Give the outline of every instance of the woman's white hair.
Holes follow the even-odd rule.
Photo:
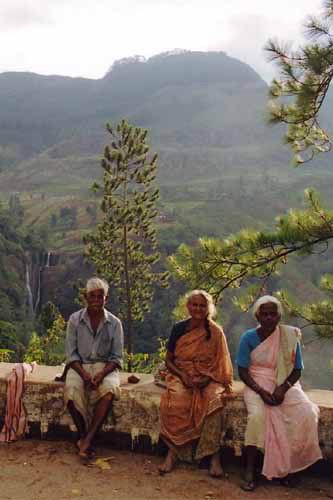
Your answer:
[[[88,279],[86,286],[86,293],[88,293],[92,291],[101,289],[104,291],[104,295],[107,296],[108,294],[109,287],[108,283],[104,280],[100,278],[96,277],[91,277],[93,278]]]
[[[186,294],[186,305],[188,305],[192,300],[195,296],[201,296],[205,299],[207,304],[208,310],[207,318],[210,319],[214,319],[216,316],[216,308],[211,295],[207,292],[203,290],[197,289]]]
[[[255,303],[253,307],[253,315],[255,319],[257,319],[257,315],[261,306],[265,304],[272,303],[276,305],[277,306],[277,310],[280,316],[282,316],[283,312],[282,304],[281,303],[278,299],[273,296],[269,295],[265,295],[265,296],[260,297]]]

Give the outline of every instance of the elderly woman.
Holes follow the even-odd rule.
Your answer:
[[[269,479],[280,478],[284,484],[288,484],[288,475],[306,468],[322,457],[318,442],[318,432],[317,428],[319,411],[316,405],[311,402],[303,391],[299,382],[303,365],[300,346],[301,333],[298,328],[280,324],[282,309],[281,304],[276,298],[267,295],[259,299],[254,306],[254,316],[259,323],[258,327],[246,331],[241,337],[237,360],[239,376],[245,384],[244,397],[248,413],[247,427],[245,435],[246,457],[246,470],[242,488],[248,491],[255,489],[255,464],[258,450],[264,450],[264,460],[262,474]]]
[[[211,297],[207,292],[200,290],[195,290],[188,294],[186,304],[190,317],[178,323],[173,327],[167,348],[166,365],[168,372],[166,376],[166,391],[162,396],[160,409],[161,427],[161,436],[168,447],[168,453],[165,461],[160,468],[160,473],[166,473],[171,471],[177,459],[185,461],[199,460],[206,456],[210,456],[210,476],[219,477],[223,474],[220,458],[220,445],[222,425],[221,416],[221,411],[224,405],[224,396],[231,393],[233,371],[227,344],[222,328],[211,319],[215,314],[215,307]]]

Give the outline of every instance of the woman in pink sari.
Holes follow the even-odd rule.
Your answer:
[[[282,312],[281,302],[271,296],[263,296],[254,304],[254,315],[259,323],[259,327],[246,331],[242,336],[237,357],[239,376],[245,384],[244,398],[248,413],[247,429],[245,434],[246,466],[245,477],[241,487],[249,492],[255,488],[255,468],[258,450],[264,451],[264,460],[262,473],[267,479],[278,478],[287,485],[289,479],[288,475],[304,469],[323,457],[318,442],[318,423],[319,411],[317,406],[311,402],[303,391],[299,382],[303,365],[300,347],[300,329],[290,326],[279,324]]]

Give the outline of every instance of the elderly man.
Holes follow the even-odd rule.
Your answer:
[[[66,346],[67,362],[69,369],[67,373],[65,389],[65,402],[76,426],[79,434],[78,446],[79,456],[88,458],[92,453],[91,447],[94,436],[105,420],[112,404],[112,400],[119,397],[120,389],[119,370],[122,366],[123,332],[121,321],[104,307],[108,299],[108,285],[104,280],[97,278],[92,278],[87,281],[85,296],[87,307],[76,312],[70,316],[67,327]]]

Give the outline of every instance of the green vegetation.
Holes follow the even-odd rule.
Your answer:
[[[176,276],[193,286],[198,286],[209,289],[220,300],[227,289],[248,285],[247,293],[233,300],[245,311],[256,296],[271,284],[270,279],[279,273],[282,265],[286,264],[292,255],[306,256],[317,252],[324,253],[328,248],[328,242],[333,238],[333,212],[324,208],[313,190],[309,189],[306,193],[308,208],[301,210],[289,210],[289,214],[278,217],[275,230],[257,230],[245,229],[222,240],[202,238],[195,248],[182,244],[176,255],[170,258],[171,265]],[[325,44],[311,43],[302,48],[299,52],[289,55],[276,43],[269,42],[268,49],[273,56],[280,63],[281,78],[273,81],[270,93],[275,97],[294,97],[293,101],[283,102],[271,109],[271,122],[276,123],[289,123],[287,140],[297,154],[296,160],[298,164],[304,163],[304,159],[298,155],[310,150],[307,160],[312,160],[317,153],[330,151],[330,138],[319,124],[318,117],[319,111],[326,97],[333,75],[333,52],[331,28],[331,21],[333,17],[333,1],[326,1],[324,16],[326,22],[312,18],[307,25],[309,35],[316,40],[325,37]],[[320,282],[320,289],[328,294],[318,302],[299,305],[285,292],[279,292],[290,313],[305,321],[303,327],[312,325],[318,335],[329,338],[333,337],[333,325],[332,276],[326,275]]]
[[[11,196],[8,208],[4,203],[0,207],[0,347],[2,351],[2,357],[13,360],[21,360],[26,345],[30,336],[32,325],[32,319],[29,308],[26,284],[27,270],[32,265],[32,255],[37,256],[41,250],[44,237],[43,230],[39,231],[35,228],[29,231],[22,228],[24,212],[19,195],[17,193]]]
[[[282,45],[270,40],[266,49],[270,54],[272,60],[278,63],[280,71],[280,77],[274,80],[271,86],[270,91],[272,98],[277,101],[272,104],[271,111],[271,123],[288,123],[288,131],[285,137],[287,143],[291,144],[297,164],[301,164],[314,158],[317,154],[330,151],[332,142],[326,129],[325,118],[319,113],[327,97],[333,76],[333,49],[332,45],[333,27],[333,0],[324,0],[324,12],[320,18],[310,17],[305,26],[305,33],[311,41],[296,51],[289,51]]]
[[[151,354],[145,353],[141,353],[129,354],[125,349],[124,358],[124,369],[127,371],[132,371],[142,373],[153,373],[158,371],[159,367],[165,366],[164,364],[166,353],[166,339],[158,338],[159,345],[156,351]]]
[[[64,344],[66,329],[66,323],[62,316],[58,313],[47,330],[45,335],[40,336],[35,332],[32,333],[28,346],[24,355],[24,361],[29,362],[35,361],[40,364],[51,365],[57,365],[65,360],[64,348]]]
[[[110,125],[106,125],[110,136],[110,145],[105,148],[102,166],[104,171],[103,184],[103,200],[101,206],[104,220],[98,225],[96,233],[86,235],[84,240],[87,245],[87,254],[95,265],[98,273],[106,277],[117,292],[119,315],[126,323],[126,345],[129,356],[128,365],[131,369],[131,356],[133,352],[133,320],[143,321],[145,313],[149,311],[155,285],[167,286],[167,272],[157,272],[154,267],[160,258],[157,248],[156,231],[153,223],[157,215],[156,205],[160,192],[154,185],[157,167],[157,154],[150,155],[147,140],[147,131],[130,125],[125,120],[114,128]]]
[[[144,60],[129,60],[116,64],[104,78],[98,81],[11,73],[0,75],[0,104],[2,112],[0,127],[0,195],[7,218],[12,216],[7,209],[10,199],[17,217],[0,235],[0,319],[13,326],[25,347],[33,330],[43,337],[39,318],[36,322],[27,315],[25,277],[26,263],[30,265],[35,296],[39,266],[50,249],[54,257],[54,268],[46,270],[42,302],[53,301],[65,319],[76,307],[78,279],[82,282],[95,271],[83,258],[82,236],[95,231],[103,216],[97,208],[101,201],[100,193],[92,193],[89,187],[96,178],[101,185],[100,153],[109,138],[102,125],[109,119],[117,123],[122,117],[149,130],[153,149],[159,153],[159,169],[156,180],[162,196],[156,202],[157,216],[154,222],[162,258],[156,270],[164,270],[166,259],[184,242],[193,251],[201,251],[196,247],[198,238],[221,241],[250,227],[252,234],[279,233],[281,227],[272,222],[278,213],[288,219],[288,206],[309,214],[310,204],[304,200],[303,191],[309,185],[330,201],[333,181],[329,155],[316,156],[312,162],[303,164],[302,171],[289,168],[289,150],[280,143],[285,128],[269,128],[265,123],[268,87],[251,68],[223,53],[165,54]],[[332,251],[313,256],[314,246],[307,256],[290,257],[292,265],[282,266],[264,282],[268,292],[285,289],[297,296],[297,304],[311,305],[327,298],[318,277],[331,271]],[[167,290],[154,289],[154,299],[143,323],[135,321],[134,352],[152,353],[158,349],[158,338],[168,336],[172,321],[172,310],[188,285],[175,278]],[[251,324],[251,319],[234,307],[234,301],[242,300],[237,289],[227,289],[219,312],[233,355],[241,331]],[[332,129],[331,109],[332,99],[328,91],[318,117],[322,126]],[[310,343],[306,359],[308,373],[317,384],[315,345],[320,352],[318,341]],[[112,288],[110,310],[119,313],[118,299]],[[258,284],[257,277],[249,277],[249,285]],[[306,343],[312,336],[309,328],[305,335]],[[286,104],[291,103],[294,97],[290,95]],[[303,311],[306,319],[309,311]]]

